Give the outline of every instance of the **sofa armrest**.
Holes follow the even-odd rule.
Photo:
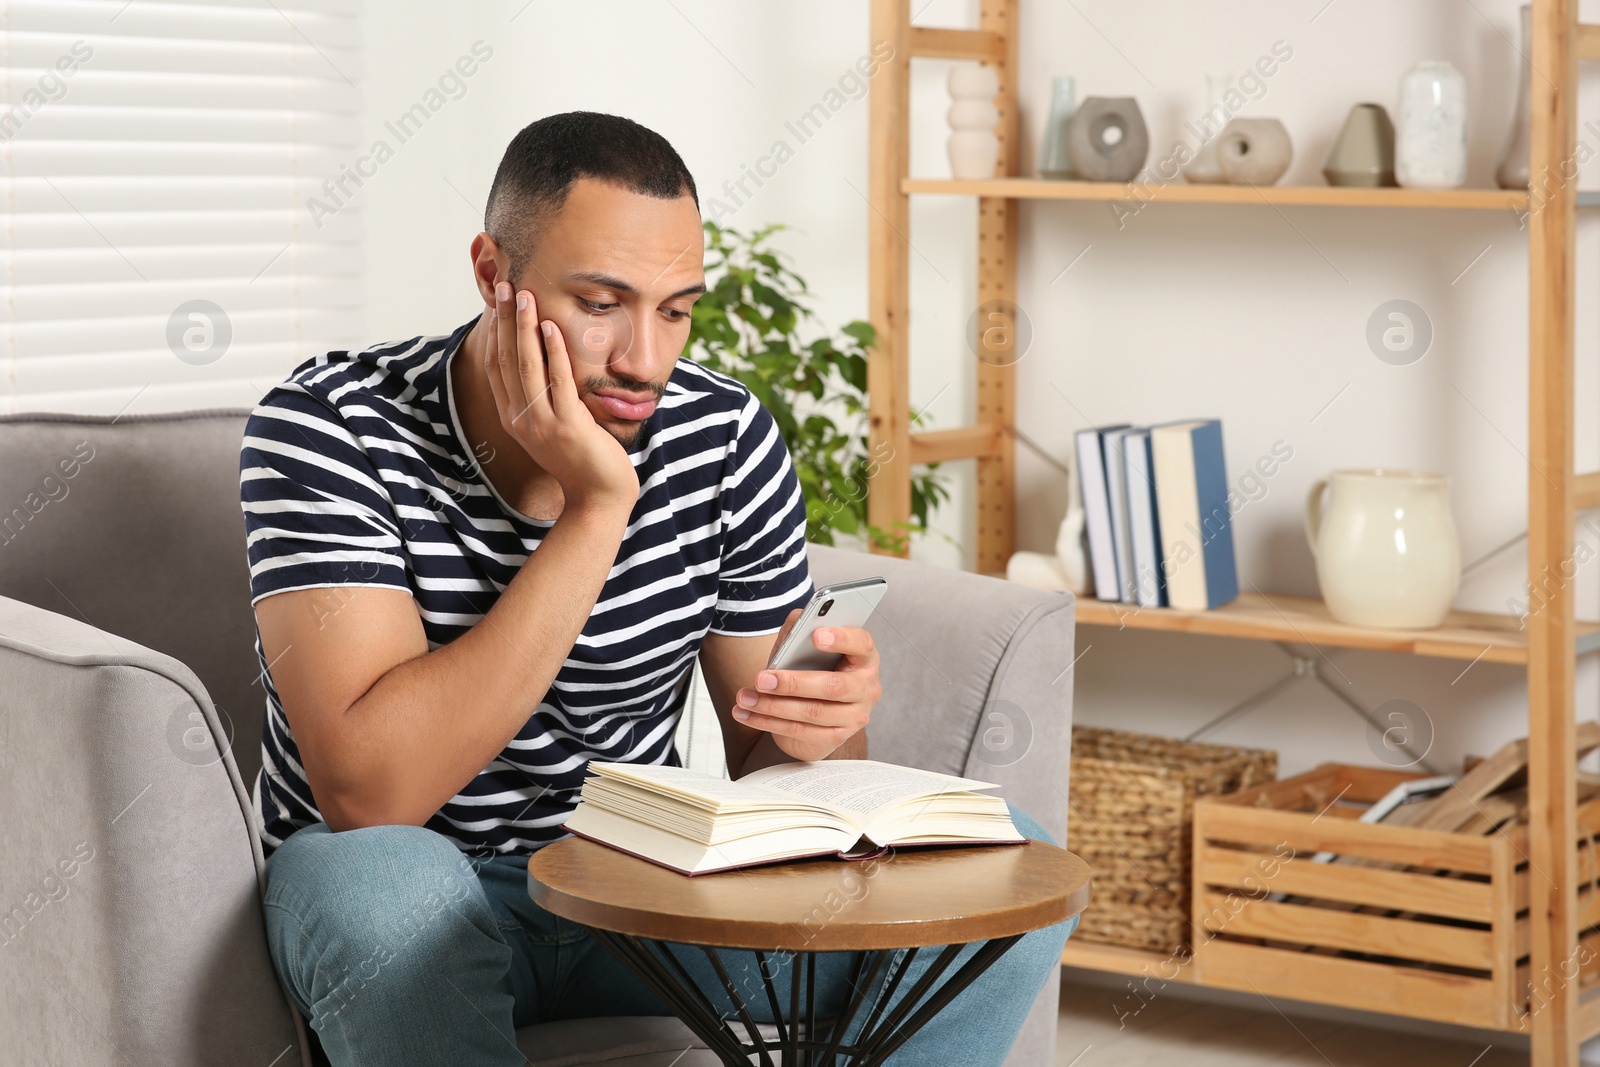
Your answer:
[[[814,582],[819,586],[877,574],[888,579],[888,591],[868,625],[880,650],[884,696],[874,711],[869,737],[872,758],[995,782],[1006,799],[1035,818],[1060,844],[1065,842],[1068,809],[1067,784],[1070,753],[1075,602],[1070,594],[1043,592],[992,578],[887,557],[812,546],[810,560]]]
[[[182,663],[83,623],[8,598],[0,598],[0,830],[0,948],[10,961],[0,972],[0,1031],[9,1035],[19,1061],[102,1062],[110,1058],[178,1065],[308,1062],[302,1027],[271,966],[260,905],[263,865],[244,787],[206,690]]]

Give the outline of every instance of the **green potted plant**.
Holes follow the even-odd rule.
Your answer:
[[[808,540],[833,545],[837,534],[863,537],[872,547],[905,552],[913,534],[925,533],[930,512],[949,497],[948,486],[935,465],[916,469],[912,476],[912,520],[888,531],[867,523],[866,490],[886,456],[872,453],[866,430],[867,353],[876,341],[873,325],[858,319],[845,324],[836,335],[817,327],[809,287],[768,240],[785,227],[774,223],[749,233],[705,221],[707,293],[693,307],[688,355],[708,368],[740,380],[771,413],[790,452],[806,503]],[[801,327],[817,336],[804,342]]]

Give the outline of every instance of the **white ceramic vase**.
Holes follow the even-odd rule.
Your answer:
[[[1518,51],[1521,57],[1512,124],[1496,170],[1496,182],[1502,189],[1528,189],[1531,181],[1531,117],[1529,99],[1532,75],[1531,55],[1532,49],[1532,10],[1530,4],[1522,4],[1519,11],[1520,43]]]
[[[1466,83],[1462,74],[1446,61],[1422,61],[1401,80],[1396,133],[1396,177],[1401,186],[1423,188],[1455,188],[1465,183],[1467,172],[1467,114]]]
[[[1041,177],[1057,180],[1073,178],[1068,142],[1068,127],[1076,106],[1075,81],[1071,76],[1057,76],[1052,81],[1052,102],[1037,168]]]
[[[947,83],[953,101],[946,117],[952,130],[947,145],[953,177],[958,180],[981,180],[995,177],[999,154],[999,141],[996,131],[1000,115],[994,100],[999,91],[998,76],[994,68],[971,62],[952,64]]]
[[[1428,629],[1440,626],[1451,607],[1461,579],[1459,547],[1448,498],[1448,478],[1435,473],[1380,469],[1339,471],[1315,484],[1308,495],[1305,518],[1306,533],[1314,554],[1320,590],[1332,617],[1347,624],[1400,629]],[[1327,506],[1323,505],[1324,490],[1330,491]]]
[[[1054,555],[1029,552],[1015,552],[1007,562],[1006,577],[1011,581],[1036,588],[1052,590],[1067,590],[1084,596],[1092,592],[1087,551],[1084,538],[1085,516],[1079,484],[1075,450],[1069,450],[1065,461],[1067,510],[1058,530]]]
[[[1206,74],[1208,105],[1207,110],[1194,120],[1185,124],[1187,130],[1195,136],[1199,143],[1195,154],[1182,168],[1183,177],[1190,183],[1211,184],[1226,182],[1219,159],[1220,136],[1230,121],[1231,114],[1224,101],[1232,83],[1232,76],[1228,74]]]

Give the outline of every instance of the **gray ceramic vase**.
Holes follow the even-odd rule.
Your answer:
[[[1395,171],[1395,129],[1385,109],[1380,104],[1360,103],[1353,106],[1323,168],[1323,175],[1330,185],[1368,187],[1397,186]]]
[[[1287,170],[1293,158],[1292,142],[1281,120],[1266,118],[1239,118],[1232,120],[1220,135],[1217,156],[1223,180],[1231,184],[1272,185],[1277,182]]]
[[[1068,130],[1069,153],[1074,174],[1080,179],[1092,181],[1131,181],[1144,167],[1149,153],[1149,135],[1137,102],[1131,97],[1104,97],[1093,96],[1085,99],[1073,115]]]

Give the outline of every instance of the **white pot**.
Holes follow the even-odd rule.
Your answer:
[[[956,99],[947,110],[947,122],[952,130],[995,130],[1000,120],[999,109],[992,99],[976,98]]]
[[[1400,629],[1427,629],[1439,626],[1449,611],[1460,582],[1460,557],[1456,531],[1449,507],[1447,478],[1441,474],[1394,470],[1346,470],[1315,483],[1308,497],[1305,517],[1306,533],[1314,554],[1321,593],[1333,618],[1349,624]],[[1324,510],[1323,493],[1331,488],[1330,500]]]
[[[959,130],[951,133],[947,146],[953,177],[958,180],[982,180],[995,178],[999,155],[999,139],[992,130]]]
[[[998,74],[994,68],[973,62],[952,64],[948,77],[948,87],[953,101],[946,115],[951,131],[947,146],[953,177],[958,180],[980,180],[994,178],[999,157],[999,141],[996,129],[1000,115],[995,99],[999,89]]]
[[[1463,185],[1467,175],[1467,147],[1466,138],[1467,104],[1465,78],[1450,63],[1442,61],[1419,62],[1402,80],[1397,117],[1395,170],[1401,186],[1423,188],[1453,188]]]
[[[951,64],[947,78],[947,90],[953,98],[993,98],[999,93],[1000,87],[998,73],[994,67],[970,61]]]
[[[1226,95],[1232,86],[1232,76],[1228,74],[1207,74],[1209,104],[1205,112],[1185,124],[1186,131],[1198,139],[1197,152],[1181,170],[1187,182],[1209,184],[1226,182],[1218,156],[1222,132],[1230,121],[1231,114],[1226,104]]]

